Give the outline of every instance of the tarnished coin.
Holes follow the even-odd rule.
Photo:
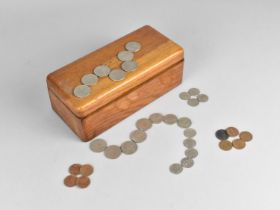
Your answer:
[[[239,136],[241,140],[246,141],[251,141],[253,137],[253,136],[250,132],[246,131],[244,131],[240,133]]]
[[[136,70],[136,69],[138,66],[138,64],[134,61],[126,61],[121,64],[121,68],[125,71],[128,72]]]
[[[146,140],[147,136],[147,135],[144,131],[138,130],[134,130],[136,131],[132,131],[130,134],[130,139],[136,143],[140,143]]]
[[[197,98],[190,98],[187,102],[188,105],[194,107],[199,105],[199,102]]]
[[[67,175],[69,176],[65,177],[64,181],[64,185],[68,187],[72,187],[76,185],[77,181],[77,177],[72,175]]]
[[[132,52],[136,52],[140,50],[141,48],[141,44],[139,42],[133,41],[129,41],[131,42],[126,43],[125,47],[128,51]]]
[[[194,160],[190,158],[185,157],[185,159],[184,157],[181,161],[181,166],[187,168],[191,168],[194,164]]]
[[[74,92],[73,92],[76,97],[83,98],[89,95],[90,93],[90,87],[89,87],[86,85],[80,85],[74,88]]]
[[[157,124],[161,123],[163,119],[163,118],[162,114],[158,113],[154,113],[150,115],[149,118],[150,119],[152,123]]]
[[[191,158],[196,158],[198,155],[198,151],[196,149],[192,148],[185,150],[185,156],[188,158],[193,159]]]
[[[188,148],[191,149],[189,148],[194,148],[196,145],[196,141],[194,139],[188,138],[189,139],[185,139],[183,142],[183,145]]]
[[[133,59],[134,55],[132,52],[128,51],[120,51],[117,55],[118,59],[121,61],[129,61]]]
[[[81,188],[85,188],[89,186],[90,184],[90,179],[86,176],[80,176],[82,177],[78,177],[77,180],[77,186]]]
[[[189,138],[191,138],[195,136],[196,134],[196,130],[192,128],[186,128],[184,131],[184,135]]]
[[[84,176],[89,176],[94,172],[94,168],[89,164],[85,164],[81,166],[80,171],[81,175]]]
[[[240,139],[235,139],[237,140],[233,140],[232,143],[233,147],[236,149],[241,149],[245,148],[246,144],[245,141],[244,141]]]
[[[163,117],[163,122],[167,124],[173,124],[177,122],[177,116],[173,114],[168,114]]]
[[[197,97],[198,101],[201,102],[207,102],[209,99],[207,95],[205,94],[199,94]]]
[[[126,74],[123,70],[119,69],[115,69],[111,71],[109,75],[109,78],[114,81],[120,81],[124,79],[125,78],[125,74]]]
[[[88,74],[84,75],[81,79],[81,83],[85,85],[90,85],[88,86],[95,85],[98,81],[98,77],[96,75],[92,74]]]
[[[105,157],[106,157],[110,159],[114,159],[118,158],[121,154],[121,150],[119,146],[115,145],[111,145],[107,147],[104,152]]]
[[[181,92],[179,95],[179,97],[183,100],[187,100],[191,98],[191,95],[187,92]]]
[[[107,146],[107,142],[105,140],[101,139],[97,139],[93,140],[90,144],[90,149],[94,152],[103,152]]]
[[[191,126],[192,122],[188,117],[181,117],[183,118],[179,118],[177,121],[177,125],[182,128],[187,128]]]
[[[137,150],[137,144],[135,142],[131,141],[125,141],[127,142],[123,142],[121,145],[121,151],[125,154],[132,154],[136,152]]]
[[[191,96],[195,96],[199,95],[200,91],[198,88],[190,88],[188,91],[188,92]]]
[[[138,120],[137,119],[136,125],[137,129],[142,130],[140,131],[145,131],[151,128],[152,127],[152,123],[149,119],[143,118]]]
[[[219,145],[220,149],[221,149],[225,151],[231,150],[232,146],[232,142],[231,142],[227,140],[223,140],[219,142]]]
[[[226,140],[230,137],[229,136],[226,131],[227,130],[221,129],[220,129],[216,131],[215,136],[220,140]]]
[[[238,136],[239,132],[237,128],[233,127],[228,127],[226,130],[227,134],[232,137]]]
[[[96,67],[95,67],[93,71],[93,73],[99,77],[104,77],[108,76],[111,70],[110,67],[109,67],[106,65],[101,65]]]
[[[169,169],[171,173],[176,174],[178,174],[182,172],[183,170],[182,166],[180,165],[182,164],[175,163],[171,165],[170,165]]]
[[[75,175],[76,175],[80,174],[80,170],[81,166],[80,164],[72,164],[69,168],[68,170],[70,174]]]

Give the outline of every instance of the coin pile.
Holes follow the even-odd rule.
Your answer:
[[[182,100],[186,100],[188,105],[193,107],[198,106],[200,102],[207,102],[209,98],[208,97],[206,94],[202,94],[198,88],[191,88],[186,92],[181,92],[179,95],[179,96]]]
[[[94,167],[89,164],[83,164],[85,165],[77,164],[77,163],[71,165],[68,170],[70,174],[64,178],[64,182],[65,186],[70,187],[77,186],[80,188],[85,188],[89,186],[91,181],[90,181],[89,177],[94,171]]]
[[[223,151],[228,151],[232,149],[232,147],[239,150],[245,148],[247,142],[251,141],[253,139],[253,135],[250,132],[246,131],[239,132],[239,131],[237,128],[233,127],[229,127],[226,129],[220,129],[216,131],[215,136],[220,140],[219,145],[220,149],[225,150]],[[228,140],[230,137],[234,139],[232,141]]]
[[[147,139],[147,135],[146,131],[150,129],[154,124],[158,124],[162,122],[169,125],[177,124],[181,128],[185,129],[184,132],[185,137],[188,137],[183,141],[183,145],[187,148],[185,151],[185,156],[180,163],[176,163],[171,165],[169,169],[171,173],[178,174],[182,172],[183,168],[189,168],[193,166],[194,162],[193,158],[197,157],[198,153],[194,147],[196,146],[196,141],[192,138],[196,135],[196,131],[190,127],[192,123],[190,119],[186,117],[179,118],[178,119],[176,115],[172,114],[163,115],[159,113],[153,113],[147,118],[142,118],[136,121],[135,125],[137,129],[131,132],[129,136],[129,140],[123,142],[120,146],[114,145],[107,146],[107,142],[103,139],[96,139],[92,141],[89,145],[90,149],[94,152],[100,153],[103,152],[106,158],[111,159],[115,159],[119,157],[122,153],[128,155],[132,154],[136,152],[138,147],[137,144],[144,142]]]
[[[137,42],[133,41],[132,41],[125,43],[125,48],[126,50],[121,51],[117,54],[117,58],[121,61],[122,61],[120,68],[112,69],[108,66],[103,64],[98,66],[93,69],[93,72],[85,75],[81,78],[81,82],[82,84],[75,87],[73,92],[76,97],[82,98],[87,97],[90,93],[91,91],[90,86],[91,86],[95,85],[98,81],[99,78],[106,77],[108,76],[111,80],[116,81],[120,81],[124,79],[127,72],[135,71],[138,66],[138,64],[133,60],[134,56],[134,53],[140,50],[141,48],[141,44]]]

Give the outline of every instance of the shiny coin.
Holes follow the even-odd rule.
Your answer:
[[[184,131],[184,135],[189,138],[191,138],[195,136],[196,134],[196,130],[192,128],[186,128]]]
[[[107,142],[105,140],[101,139],[97,139],[93,140],[90,144],[90,149],[94,152],[103,152],[107,146]]]
[[[132,60],[134,56],[132,52],[128,51],[122,51],[118,53],[117,56],[120,61],[131,61]]]
[[[250,132],[246,131],[244,131],[240,133],[239,136],[241,140],[246,141],[251,141],[253,137],[253,136]]]
[[[136,152],[137,150],[137,144],[135,142],[131,141],[125,141],[127,142],[123,142],[121,145],[121,151],[125,154],[132,154]]]
[[[199,95],[200,91],[199,89],[195,88],[190,88],[188,91],[188,92],[191,96],[195,96]]]
[[[136,131],[132,131],[130,134],[130,139],[136,143],[140,143],[144,141],[145,139],[146,141],[147,135],[144,131],[138,130],[134,130]]]
[[[128,51],[132,52],[136,52],[140,50],[141,48],[141,44],[138,42],[133,41],[126,43],[125,47]]]
[[[90,184],[90,179],[86,176],[80,176],[82,177],[78,177],[77,182],[78,187],[83,188],[85,188],[89,186]]]
[[[188,138],[190,139],[186,139],[183,141],[183,145],[188,148],[191,149],[189,148],[194,148],[196,145],[196,141],[194,139]]]
[[[64,185],[68,187],[72,187],[76,185],[77,181],[77,177],[72,175],[68,175],[70,176],[65,177],[64,181]]]
[[[224,141],[220,141],[219,144],[220,149],[225,150],[223,151],[227,151],[231,149],[232,147],[232,142],[231,142],[227,140],[222,140]]]
[[[115,69],[111,71],[109,75],[109,78],[114,81],[120,81],[124,79],[125,78],[125,74],[126,74],[123,70],[119,69]]]
[[[228,127],[226,130],[227,134],[232,137],[238,136],[239,132],[237,128],[233,127]]]
[[[95,67],[93,71],[95,75],[97,75],[99,77],[103,77],[108,76],[111,70],[110,67],[109,67],[106,65],[102,65]]]
[[[170,165],[169,169],[171,173],[176,174],[178,174],[182,172],[183,170],[182,166],[180,165],[182,164],[175,163],[171,165]]]
[[[226,140],[230,137],[229,136],[226,131],[226,130],[221,129],[216,131],[215,136],[220,140]]]
[[[93,173],[94,169],[90,164],[85,164],[81,166],[80,171],[81,175],[85,176],[89,176]]]
[[[150,119],[152,123],[157,124],[161,123],[163,119],[163,118],[162,114],[158,113],[154,113],[150,115],[149,118]]]
[[[188,100],[187,103],[188,105],[194,107],[199,105],[199,102],[197,98],[192,98]]]
[[[114,159],[118,158],[121,154],[121,150],[119,146],[115,145],[111,145],[107,147],[104,152],[105,157],[106,157],[110,159]]]
[[[77,97],[82,98],[88,96],[90,93],[90,88],[86,85],[80,85],[76,87],[75,87],[74,91],[74,95]]]
[[[95,75],[91,74],[87,74],[83,76],[81,80],[81,83],[85,85],[90,85],[88,86],[92,85],[95,85],[98,81],[98,77]]]
[[[145,131],[151,128],[152,127],[152,123],[149,119],[143,118],[138,120],[137,119],[136,126],[137,128],[142,131]]]
[[[121,64],[121,67],[124,71],[128,72],[136,70],[136,69],[138,66],[136,62],[134,61],[126,61]]]
[[[179,94],[179,98],[181,98],[183,100],[187,100],[191,98],[191,95],[187,92],[182,92]]]
[[[199,94],[197,97],[198,101],[201,102],[207,102],[209,99],[207,95],[203,94]]]
[[[194,164],[194,160],[189,158],[186,158],[186,157],[182,159],[181,162],[181,166],[187,168],[191,168]]]
[[[173,124],[177,122],[177,116],[173,114],[168,114],[163,117],[163,122],[167,124]]]
[[[185,150],[185,156],[190,159],[195,158],[198,156],[198,151],[196,149],[193,148]]]
[[[245,148],[246,144],[245,141],[244,141],[240,139],[235,139],[237,140],[233,140],[232,144],[235,149],[241,149]]]
[[[183,118],[179,118],[177,121],[177,125],[182,128],[186,128],[190,127],[192,123],[190,119],[186,117],[181,117]]]
[[[80,174],[80,170],[81,166],[80,164],[72,164],[69,168],[68,170],[70,174],[75,175],[76,175]]]

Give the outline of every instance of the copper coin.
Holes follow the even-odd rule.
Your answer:
[[[77,183],[78,187],[82,188],[86,188],[87,187],[90,185],[90,179],[86,176],[81,176],[77,178]]]
[[[72,164],[69,168],[69,173],[73,175],[77,175],[80,174],[80,170],[81,166],[80,164]]]
[[[227,134],[232,137],[238,136],[239,132],[237,128],[233,127],[228,127],[226,130]]]
[[[240,133],[239,136],[241,140],[246,141],[251,141],[253,137],[253,136],[250,132],[246,131],[244,131]]]
[[[222,140],[224,141],[220,141],[219,144],[220,149],[225,150],[223,151],[227,151],[231,149],[232,149],[232,142],[231,142],[227,140]]]
[[[242,149],[245,148],[246,144],[245,141],[244,141],[240,139],[235,139],[237,140],[233,140],[232,144],[234,148],[238,149]]]
[[[64,185],[68,187],[72,187],[76,185],[77,181],[77,177],[72,175],[67,175],[69,176],[65,177],[64,181]]]
[[[85,176],[89,176],[93,173],[94,169],[90,164],[84,164],[86,165],[82,165],[80,169],[80,171],[81,175]]]

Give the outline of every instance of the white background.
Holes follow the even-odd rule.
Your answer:
[[[0,88],[1,92],[0,149],[0,210],[86,209],[111,210],[153,210],[157,209],[196,210],[210,209],[221,210],[265,210],[280,209],[280,141],[279,137],[280,113],[279,89],[280,85],[280,2],[271,0],[193,1],[153,1],[149,0],[135,1],[128,0],[108,1],[49,1],[28,0],[22,1],[0,0]],[[133,130],[135,121],[154,112],[170,113],[190,117],[198,134],[196,138],[199,154],[194,167],[177,176],[169,173],[168,168],[171,163],[179,161],[183,157],[182,132],[177,126],[158,125],[148,131],[148,140],[140,145],[136,154],[131,156],[122,156],[116,160],[108,160],[101,154],[92,153],[88,147],[88,143],[82,143],[50,108],[45,79],[48,73],[146,24],[151,25],[184,47],[186,60],[184,72],[184,81],[180,86],[99,136],[106,139],[112,144],[118,144],[128,139],[129,132]],[[254,134],[254,138],[244,150],[224,152],[217,147],[218,141],[214,136],[215,130],[233,125],[242,130],[249,130]],[[62,184],[69,165],[76,162],[94,164],[95,172],[91,177],[92,184],[87,189],[67,188]],[[210,101],[193,108],[178,98],[178,94],[191,87],[197,87],[210,96]]]

